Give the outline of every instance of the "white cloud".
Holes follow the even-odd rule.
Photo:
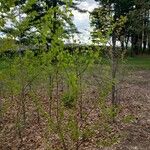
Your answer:
[[[89,18],[90,16],[89,12],[90,12],[94,9],[95,8],[97,7],[97,3],[93,0],[86,0],[88,1],[84,1],[79,4],[79,7],[80,9],[90,11],[85,13],[81,13],[76,10],[72,10],[74,11],[72,12],[74,15],[74,19],[73,19],[76,26],[79,32],[83,33],[79,35],[76,37],[78,40],[79,38],[82,43],[88,43],[90,42],[89,37],[90,39],[90,33],[91,29],[90,24],[90,18]]]
[[[91,12],[92,10],[93,12],[93,9],[97,7],[97,3],[93,0],[87,0],[89,1],[84,1],[80,3],[79,8],[87,10]]]

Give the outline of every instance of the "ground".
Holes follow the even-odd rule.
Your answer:
[[[78,150],[150,150],[150,72],[148,63],[146,63],[146,68],[139,64],[134,61],[135,66],[133,68],[141,66],[140,68],[133,70],[125,76],[123,80],[119,83],[118,98],[120,104],[120,108],[119,116],[116,121],[112,124],[114,132],[119,132],[119,138],[115,141],[113,145],[106,146],[106,142],[103,147],[101,146],[98,147],[96,144],[97,138],[103,138],[104,135],[98,135],[92,139],[84,142]],[[11,104],[12,111],[6,113],[1,123],[0,130],[0,150],[43,150],[47,150],[47,146],[48,144],[47,139],[47,135],[49,139],[49,136],[44,129],[45,129],[45,121],[41,119],[39,124],[37,121],[37,114],[33,107],[33,106],[30,102],[28,105],[29,112],[33,112],[27,114],[29,119],[27,121],[26,127],[22,134],[22,142],[20,139],[14,125],[16,123],[15,116],[17,115],[15,111],[17,109]],[[94,99],[97,95],[97,91],[93,84],[88,93],[89,94],[83,95],[83,99],[89,98]],[[61,150],[56,146],[60,144],[57,136],[52,134],[50,138],[54,145],[52,149],[57,150]],[[91,111],[90,113],[89,122],[92,122],[97,116],[96,111]],[[72,150],[69,147],[68,150]],[[86,103],[85,108],[86,110]]]
[[[126,133],[126,136],[116,148],[118,150],[149,150],[150,148],[150,71],[136,71],[127,81],[128,87],[125,91],[124,96],[122,103],[125,106],[123,107],[128,107],[130,111],[135,116],[135,120],[130,124],[126,126],[123,127],[123,132]]]

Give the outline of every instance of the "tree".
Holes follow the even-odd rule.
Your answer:
[[[122,16],[126,16],[127,18],[127,20],[124,27],[120,33],[118,40],[120,41],[122,49],[126,48],[127,50],[129,41],[130,41],[132,46],[131,49],[131,56],[133,56],[135,54],[145,53],[147,48],[149,44],[148,43],[149,19],[150,1],[148,0],[141,1],[139,0],[97,0],[103,7],[110,8],[110,12],[114,14],[114,18],[116,18],[116,20]]]
[[[68,38],[68,34],[71,32],[75,32],[76,30],[74,24],[72,23],[71,10],[68,10],[70,9],[71,1],[59,0],[55,0],[51,1],[47,0],[42,1],[38,0],[37,1],[33,0],[26,0],[18,1],[20,0],[15,0],[13,5],[11,8],[11,12],[8,10],[4,13],[9,14],[14,14],[13,18],[9,18],[12,23],[13,27],[7,26],[3,26],[3,28],[1,28],[1,31],[8,36],[9,35],[13,36],[15,38],[25,45],[30,45],[31,43],[32,47],[38,41],[39,43],[44,42],[45,42],[48,51],[49,47],[50,49],[50,44],[53,38],[53,36],[58,29],[58,28],[62,28],[66,30],[62,33],[61,39]],[[47,33],[46,37],[41,36],[44,32],[48,32]],[[46,23],[44,25],[44,22],[48,22]],[[15,10],[18,9],[19,11]],[[5,20],[7,20],[6,17]]]
[[[94,28],[94,32],[92,32],[92,34],[94,41],[98,42],[98,44],[106,45],[110,40],[111,38],[111,43],[109,46],[110,51],[107,52],[107,54],[110,58],[111,62],[111,76],[112,80],[111,81],[112,85],[111,86],[112,96],[111,103],[112,101],[113,114],[113,118],[114,120],[115,110],[116,106],[117,106],[116,87],[116,83],[118,67],[118,64],[120,57],[122,54],[124,50],[124,40],[121,40],[121,36],[124,36],[125,32],[124,31],[126,21],[126,17],[120,9],[119,10],[120,5],[115,1],[101,1],[100,3],[100,7],[95,9],[91,14],[92,21],[91,22]],[[122,51],[119,50],[119,48],[116,48],[116,44],[117,40],[120,40],[122,45]]]

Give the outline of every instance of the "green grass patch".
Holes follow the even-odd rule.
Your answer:
[[[131,68],[138,70],[150,70],[150,56],[137,56],[135,57],[128,57],[127,60],[127,65],[130,69]]]

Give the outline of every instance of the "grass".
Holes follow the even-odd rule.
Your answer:
[[[0,71],[4,69],[7,69],[9,66],[9,62],[10,60],[11,63],[11,59],[10,58],[9,61],[8,60],[8,59],[0,58]]]
[[[129,69],[138,70],[150,70],[150,57],[148,54],[147,56],[143,56],[129,57],[126,59],[126,63],[125,63]],[[7,68],[9,63],[8,64],[8,60],[4,59],[1,59],[0,62],[0,70],[5,69]],[[107,64],[109,62],[105,61],[107,62],[103,62]]]
[[[150,70],[150,56],[137,56],[135,57],[128,57],[127,60],[127,66],[130,68],[132,68],[136,70]]]

